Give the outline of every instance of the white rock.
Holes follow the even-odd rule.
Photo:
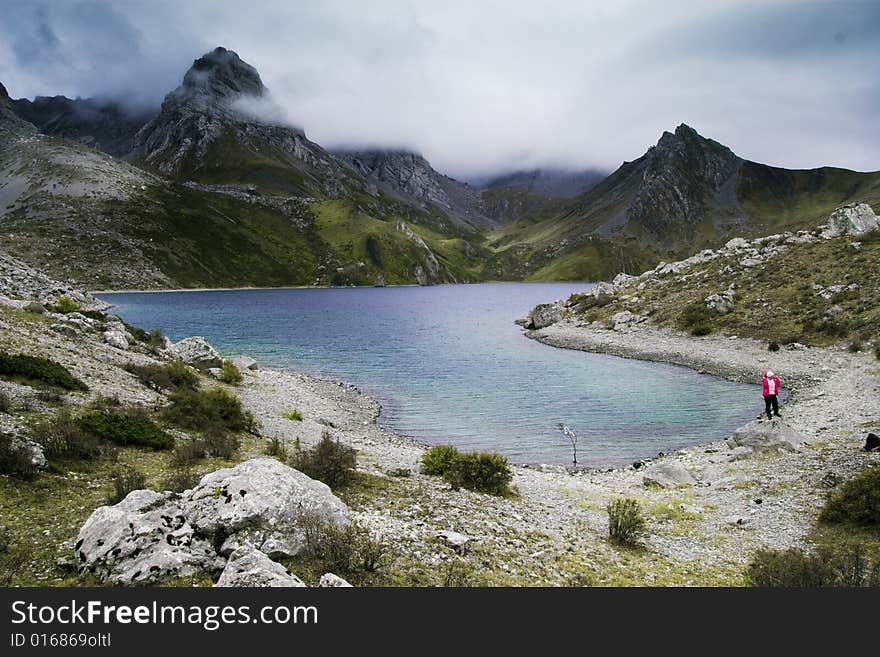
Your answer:
[[[122,350],[128,350],[129,346],[129,343],[125,333],[115,330],[108,330],[103,333],[103,338],[104,342],[115,348]]]
[[[678,461],[670,460],[665,460],[651,464],[644,473],[643,482],[646,486],[654,485],[664,488],[672,488],[683,485],[692,485],[698,483],[691,473]]]
[[[727,439],[727,443],[730,448],[741,448],[746,449],[752,454],[770,452],[779,450],[796,451],[800,449],[804,442],[804,437],[782,421],[781,418],[775,418],[771,421],[760,419],[754,420],[739,428]],[[747,455],[741,451],[739,455]]]
[[[326,573],[320,577],[318,586],[327,588],[330,587],[352,587],[352,585],[344,579],[332,573]]]
[[[207,571],[219,570],[222,563],[209,543],[195,533],[175,495],[170,493],[162,494],[147,490],[132,491],[122,502],[112,506],[102,506],[94,511],[79,532],[75,549],[78,568],[111,583],[129,585],[155,582],[175,576],[184,577]]]
[[[273,561],[261,551],[251,546],[242,546],[231,554],[225,568],[215,586],[220,587],[306,587],[305,583],[297,577],[291,574],[280,564]]]
[[[828,227],[820,235],[826,239],[843,235],[860,236],[880,227],[880,221],[870,205],[866,203],[853,203],[841,207],[834,210],[829,217]]]
[[[248,356],[240,355],[231,359],[232,363],[241,371],[250,370],[257,370],[258,366],[256,360]]]
[[[187,364],[197,368],[205,370],[214,367],[222,367],[223,360],[217,351],[201,336],[192,336],[184,339],[172,345],[171,350],[175,357]]]
[[[289,557],[297,555],[304,546],[305,537],[299,522],[302,512],[315,514],[327,523],[346,524],[348,520],[348,507],[333,494],[328,486],[270,457],[260,457],[243,462],[233,468],[219,470],[203,477],[199,484],[189,493],[185,502],[188,517],[195,528],[206,536],[225,537],[220,554],[229,554],[246,542],[254,544],[270,557]]]

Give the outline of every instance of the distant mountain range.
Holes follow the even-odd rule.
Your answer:
[[[749,162],[685,125],[665,134],[645,155],[613,172],[540,170],[509,173],[476,186],[443,175],[418,153],[380,149],[332,152],[309,140],[303,130],[278,120],[282,114],[256,70],[233,52],[219,47],[195,61],[178,88],[168,94],[159,109],[133,111],[117,103],[61,97],[12,100],[0,85],[0,216],[5,250],[57,276],[71,276],[89,287],[169,287],[306,284],[327,285],[463,282],[481,280],[586,280],[642,269],[730,238],[811,226],[840,204],[853,201],[880,202],[880,174],[826,168],[797,172]]]

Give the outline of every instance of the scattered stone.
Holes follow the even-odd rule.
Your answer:
[[[273,561],[262,552],[251,546],[242,546],[232,553],[222,573],[215,586],[220,587],[306,587],[305,583],[297,577],[291,574],[280,564]]]
[[[463,555],[467,553],[468,544],[474,540],[473,538],[461,533],[450,530],[445,530],[437,533],[437,537],[443,541],[458,553]]]
[[[839,482],[840,478],[836,473],[830,471],[825,473],[821,479],[821,483],[827,487],[832,488],[836,486]]]
[[[351,584],[341,577],[332,573],[326,573],[320,577],[318,586],[326,588],[333,587],[338,587],[343,588],[352,586]]]
[[[233,364],[241,371],[243,372],[247,370],[257,370],[258,368],[257,361],[249,356],[241,355],[230,359]]]
[[[643,482],[645,486],[657,486],[663,488],[673,488],[683,485],[695,485],[697,481],[680,462],[669,460],[665,461],[657,462],[647,468],[643,477]]]
[[[129,343],[125,333],[117,330],[108,330],[103,333],[103,338],[104,342],[117,349],[124,350],[129,350]]]

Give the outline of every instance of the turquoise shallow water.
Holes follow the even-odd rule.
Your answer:
[[[173,341],[194,334],[203,335],[224,354],[248,353],[264,366],[293,369],[350,382],[383,402],[382,423],[395,431],[431,443],[451,442],[462,448],[500,451],[516,462],[570,463],[572,450],[556,425],[562,421],[578,433],[579,464],[593,466],[620,465],[642,457],[725,436],[762,410],[759,386],[730,383],[683,368],[549,347],[528,339],[513,322],[536,304],[585,290],[585,284],[518,284],[514,283],[426,287],[256,290],[101,294],[126,321],[149,329],[162,328]]]

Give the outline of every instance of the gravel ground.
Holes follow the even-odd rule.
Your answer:
[[[654,462],[680,462],[697,480],[696,485],[671,489],[647,488],[644,483],[644,467],[570,472],[556,466],[516,467],[514,481],[519,497],[499,498],[451,489],[438,478],[416,474],[424,447],[378,427],[379,405],[352,387],[299,374],[263,370],[248,376],[240,396],[263,424],[263,434],[291,443],[298,436],[305,445],[314,443],[324,430],[359,450],[361,468],[391,481],[390,490],[356,506],[362,519],[396,546],[415,580],[420,563],[435,568],[453,558],[436,536],[447,529],[475,538],[466,561],[488,583],[561,584],[576,582],[640,584],[741,583],[743,566],[756,548],[803,546],[830,488],[825,481],[846,479],[880,458],[859,451],[866,432],[880,426],[878,363],[867,355],[817,348],[770,353],[757,341],[717,337],[695,338],[642,327],[626,334],[563,322],[529,335],[547,344],[683,365],[736,381],[752,381],[768,366],[781,375],[792,396],[782,409],[787,423],[806,438],[806,446],[797,452],[736,458],[724,440],[700,445],[658,458]],[[640,498],[649,515],[649,531],[643,551],[623,551],[607,542],[606,503],[620,496]],[[305,418],[298,422],[282,418],[283,411],[297,409]],[[386,474],[398,468],[410,469],[412,477],[390,477]]]

